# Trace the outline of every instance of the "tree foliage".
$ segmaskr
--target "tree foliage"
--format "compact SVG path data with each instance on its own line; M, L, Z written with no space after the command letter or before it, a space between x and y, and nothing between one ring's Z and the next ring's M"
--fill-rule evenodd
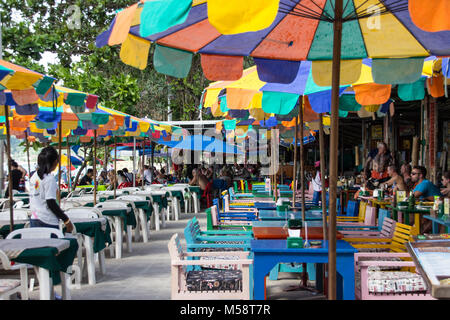
M202 91L210 83L203 75L198 54L194 56L190 73L186 79L176 79L157 73L152 66L153 45L151 51L147 69L143 71L125 65L119 58L120 47L112 47L96 48L95 41L97 35L108 28L116 11L135 3L135 0L3 0L0 2L3 36L4 59L19 64L39 72L45 73L58 79L60 85L98 95L102 105L140 117L149 117L156 120L167 120L167 110L169 97L173 120L191 120L199 118L199 107ZM56 61L49 61L47 70L40 62L47 52L57 57ZM79 10L79 21L76 19Z

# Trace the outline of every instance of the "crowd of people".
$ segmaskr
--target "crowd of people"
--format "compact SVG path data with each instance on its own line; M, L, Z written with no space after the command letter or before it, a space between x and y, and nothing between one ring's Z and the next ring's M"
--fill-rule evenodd
M441 190L427 178L427 169L422 166L412 166L407 163L403 163L399 169L385 143L380 142L376 151L370 153L365 165L363 173L363 186L368 190L372 190L380 188L392 193L399 191L406 191L407 195L412 192L417 199L432 201L435 196L446 197L450 196L450 172L445 172L442 176L442 183L443 187Z

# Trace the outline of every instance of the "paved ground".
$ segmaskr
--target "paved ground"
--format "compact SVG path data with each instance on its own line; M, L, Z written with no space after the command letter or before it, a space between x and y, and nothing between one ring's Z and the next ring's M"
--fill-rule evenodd
M85 278L82 283L81 289L71 289L72 300L170 300L170 260L167 245L170 238L174 233L178 233L184 242L183 230L187 222L193 215L189 214L183 214L179 221L169 221L164 229L157 231L151 230L150 243L133 243L133 253L128 253L124 249L123 258L119 260L109 258L109 253L107 253L106 266L106 274L102 276L97 272L97 285L87 285ZM299 284L298 275L287 273L280 273L278 282L267 280L267 291L269 299L323 299L322 295L314 295L306 291L285 292L284 289L290 285ZM206 217L203 212L197 215L203 230L206 229ZM31 299L38 299L38 290L36 287L31 295ZM59 285L55 290L59 292Z

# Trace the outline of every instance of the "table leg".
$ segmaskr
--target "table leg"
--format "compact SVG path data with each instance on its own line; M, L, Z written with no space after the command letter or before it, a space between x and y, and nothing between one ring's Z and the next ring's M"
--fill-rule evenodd
M263 258L256 255L254 256L253 271L253 280L254 289L253 287L254 296L254 300L265 300L265 278L273 267L277 265L277 262L273 262L271 258L266 256Z
M62 296L63 300L71 300L70 288L71 282L70 275L64 272L60 272L61 282L61 286Z
M132 251L132 227L131 225L127 225L126 232L127 250L130 254Z
M142 234L143 242L146 243L148 242L148 225L146 215L143 209L139 209L139 213L140 223L142 230Z
M196 192L194 192L193 195L194 209L194 213L197 214L199 213L199 205L198 196Z
M134 241L137 242L141 239L140 232L140 223L141 225L140 217L140 213L141 209L137 208L136 209L135 213L134 211L136 222L136 226L135 230Z
M317 291L323 292L323 286L324 282L323 275L323 264L321 263L317 263L315 264L316 272L316 286L315 286Z
M398 215L398 221L399 223L403 223L403 212L400 212L399 210Z
M154 207L155 229L157 231L161 230L160 229L160 224L159 209L159 205L156 203L154 203L153 207Z
M39 267L39 280L40 296L40 300L50 300L52 292L53 285L52 284L52 279L51 281L49 270L41 267Z
M174 197L173 199L174 209L175 221L178 221L179 219L180 210L180 208L181 210L179 201L177 197Z
M162 213L161 214L161 227L164 228L166 227L166 222L164 214ZM165 208L161 208L161 211L162 212L162 209L163 210L167 210L167 211L169 210L169 206L168 206L164 209Z
M121 259L122 257L122 248L123 238L122 221L120 217L115 217L115 221L116 237L116 247L115 258L117 259Z
M184 200L184 202L185 214L188 214L188 200Z
M355 300L355 285L354 264L354 260L353 256L351 257L342 257L337 260L337 271L341 276L336 278L338 279L340 278L342 285L338 285L342 288L342 300Z
M84 235L84 243L86 251L87 268L88 274L88 281L89 285L95 285L96 283L95 268L95 259L93 245L93 238L88 236Z
M99 265L100 271L102 275L106 274L106 267L105 258L105 254L104 250L102 250L98 253L99 261Z
M438 234L439 232L439 224L437 222L433 221L432 224L432 233L434 234Z

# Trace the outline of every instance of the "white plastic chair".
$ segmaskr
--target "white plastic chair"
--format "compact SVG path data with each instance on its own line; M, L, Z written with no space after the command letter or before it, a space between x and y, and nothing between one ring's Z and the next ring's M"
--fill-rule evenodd
M135 241L138 241L140 239L140 235L139 231L142 231L142 238L144 243L147 243L149 238L149 227L145 213L143 209L137 208L135 206L134 201L148 201L152 206L152 200L147 200L145 196L135 195L124 195L117 198L116 200L123 201L129 201L135 211L136 218L137 224L135 232Z
M13 294L20 293L22 300L28 300L28 276L27 265L23 264L17 264L11 265L11 262L4 252L0 250L0 261L3 269L8 270L20 270L20 280L12 279L0 279L0 300L9 299Z
M79 248L77 253L78 259L78 265L83 274L87 273L88 279L88 283L93 286L96 282L95 267L95 257L98 256L99 266L101 274L106 274L105 257L105 253L103 249L97 254L94 253L93 242L94 244L94 239L91 237L77 233L77 237L79 244ZM100 210L96 208L83 207L79 208L72 208L64 212L71 219L93 219L104 218ZM83 251L83 245L85 249L85 264L86 268L84 268L82 263L83 259L82 255ZM61 225L60 228L64 228Z
M161 227L165 229L165 220L166 222L165 214L165 210L169 210L169 206L165 209L164 208L160 208L158 203L151 200L151 201L153 208L153 212L151 220L151 226L157 231L159 231ZM153 199L151 195L152 195L152 192L156 191L160 192L162 190L156 189L152 190L138 191L133 194L133 195L137 195L149 197L151 199ZM160 223L161 221L161 225L160 227Z
M111 217L110 216L106 217L110 220L114 230L115 235L114 239L115 245L115 259L121 259L122 253L123 234L122 219L118 216ZM94 207L100 209L102 212L102 209L108 209L112 210L117 209L126 209L128 212L131 208L128 205L128 203L119 201L110 200L103 202L99 203ZM131 254L132 250L131 246L132 230L132 226L127 224L126 234L127 249ZM111 254L112 252L112 246L111 248Z
M53 234L58 238L62 238L66 237L60 230L52 228L26 228L13 231L8 235L6 239L12 239L16 237L23 239L46 239L51 238ZM72 280L75 279L76 286L80 289L81 277L81 271L77 265L72 265L67 269L67 273L61 272L62 280L61 278L62 296L65 300L71 300L69 287L71 287ZM54 292L51 288L49 270L39 267L37 272L40 289L40 296L41 300L45 300L50 299Z

